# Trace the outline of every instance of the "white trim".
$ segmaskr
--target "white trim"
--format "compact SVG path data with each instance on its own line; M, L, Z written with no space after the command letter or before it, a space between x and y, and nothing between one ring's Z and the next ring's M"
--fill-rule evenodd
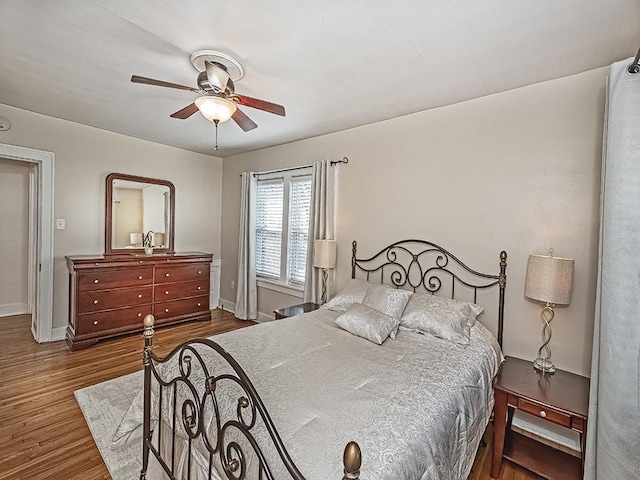
M270 322L275 320L275 316L273 315L274 314L270 315L260 312L258 312L258 317L255 321L259 323L261 323Z
M235 314L235 303L220 298L219 307L223 310ZM271 315L260 312L258 312L258 317L255 321L259 323L265 323L263 322L273 321L275 317Z
M0 143L0 157L35 164L37 168L36 195L38 199L37 214L39 219L37 236L39 272L36 276L36 289L37 295L35 312L35 323L32 327L32 332L36 341L40 343L52 340L53 304L53 268L54 250L53 229L54 195L54 153Z
M28 307L28 303L15 303L13 304L0 305L0 317L4 317L16 315L23 315L29 313Z
M225 311L235 314L235 303L224 299L220 298L219 303L219 307L217 308L220 308Z
M213 259L210 268L210 308L213 309L218 308L220 301L220 286L221 264L221 259Z
M52 329L51 336L51 341L58 341L65 340L67 327L57 327Z
M261 279L257 279L257 286L263 288L275 291L299 298L303 298L303 290L296 289L290 286L286 286L278 282Z

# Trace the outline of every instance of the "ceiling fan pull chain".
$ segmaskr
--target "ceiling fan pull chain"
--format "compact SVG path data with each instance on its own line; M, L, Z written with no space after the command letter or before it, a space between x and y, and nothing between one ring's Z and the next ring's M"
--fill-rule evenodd
M215 143L214 150L218 150L218 125L219 121L215 120L213 122L215 125Z

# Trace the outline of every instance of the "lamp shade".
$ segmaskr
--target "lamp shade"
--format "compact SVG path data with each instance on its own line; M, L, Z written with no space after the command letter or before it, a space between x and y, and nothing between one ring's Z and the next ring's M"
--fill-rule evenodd
M161 232L154 232L153 235L153 246L156 247L162 247L164 246L165 238L165 234Z
M328 269L335 268L336 260L337 244L335 240L315 240L314 245L314 266L318 268L323 268Z
M528 298L551 304L562 305L568 305L571 299L572 283L574 264L574 260L565 258L556 257L549 255L530 255L528 260L525 287L525 294Z
M225 98L209 95L207 96L201 96L195 99L195 103L198 108L204 117L213 122L224 122L230 119L237 109L236 104L232 101Z
M143 234L140 232L136 233L130 233L130 244L133 245L138 246L142 246L143 240Z

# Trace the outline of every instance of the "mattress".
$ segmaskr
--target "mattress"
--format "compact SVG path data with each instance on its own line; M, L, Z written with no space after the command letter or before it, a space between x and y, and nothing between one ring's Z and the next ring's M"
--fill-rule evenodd
M467 478L493 407L492 381L503 358L495 338L477 321L471 329L471 342L466 348L427 334L400 329L396 337L378 345L344 331L333 322L339 313L324 309L299 316L257 325L211 337L233 356L249 376L262 399L293 461L307 480L341 479L343 475L342 456L345 445L353 439L362 449L361 479L370 480L422 479L427 480L461 480ZM120 430L125 435L139 427L142 422L141 394L123 418ZM281 463L273 459L275 452L268 448L266 452L275 479L290 478ZM177 463L186 469L185 441L177 447ZM206 464L206 452L200 447L200 454L194 454L193 465ZM269 442L264 429L255 434L259 442ZM163 448L167 448L168 431L170 422L165 422ZM191 478L206 478L206 472L201 472ZM161 478L150 470L148 478Z

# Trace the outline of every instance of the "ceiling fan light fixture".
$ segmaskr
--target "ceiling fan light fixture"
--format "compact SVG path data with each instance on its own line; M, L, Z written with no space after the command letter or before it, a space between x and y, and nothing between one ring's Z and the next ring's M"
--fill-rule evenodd
M237 108L236 104L232 101L225 98L210 95L206 96L201 96L195 99L195 103L198 108L204 117L215 123L225 122L229 120L235 112Z

